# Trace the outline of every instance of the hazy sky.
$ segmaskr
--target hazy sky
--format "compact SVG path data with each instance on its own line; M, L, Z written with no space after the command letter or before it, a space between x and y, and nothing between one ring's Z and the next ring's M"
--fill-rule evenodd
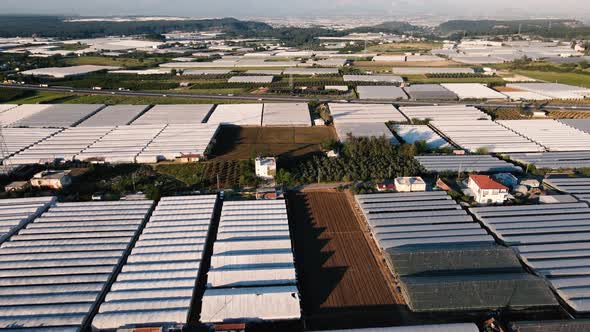
M101 15L170 15L202 17L284 16L295 16L310 15L319 16L342 15L380 15L396 16L420 14L431 14L448 15L452 17L463 16L499 16L512 17L541 16L545 15L581 18L590 14L590 1L584 0L459 0L95 0L0 0L2 11L8 13L42 13L92 16Z

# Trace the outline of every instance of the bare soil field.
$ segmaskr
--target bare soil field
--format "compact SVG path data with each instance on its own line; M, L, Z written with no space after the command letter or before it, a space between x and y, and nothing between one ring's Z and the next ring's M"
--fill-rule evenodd
M345 193L320 191L316 192L291 192L287 195L289 216L291 223L298 276L306 325L314 328L363 327L390 324L396 325L402 322L402 312L407 310L402 298L396 295L393 286L386 276L389 271L384 271L364 233L359 220L352 207Z
M216 137L216 143L209 156L213 159L230 160L240 160L254 158L259 155L290 157L299 157L307 154L316 153L321 151L321 142L335 138L335 134L332 127L236 127L224 126L220 130Z

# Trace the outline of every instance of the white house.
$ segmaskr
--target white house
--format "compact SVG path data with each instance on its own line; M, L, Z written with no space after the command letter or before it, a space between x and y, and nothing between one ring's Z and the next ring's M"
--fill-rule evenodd
M409 192L426 191L426 185L424 181L421 177L399 177L394 180L395 188L397 192Z
M273 157L259 157L255 159L255 168L256 176L265 179L274 179L276 172L276 159Z
M509 188L485 175L469 175L468 186L471 191L476 202L480 204L499 204L503 203L507 200Z

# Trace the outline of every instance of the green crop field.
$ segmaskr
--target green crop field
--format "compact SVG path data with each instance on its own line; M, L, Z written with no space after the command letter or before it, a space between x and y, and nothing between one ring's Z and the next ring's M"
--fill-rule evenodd
M559 72L534 71L520 70L516 70L515 73L533 78L539 80L550 82L554 82L573 85L579 86L590 87L590 74L569 73Z
M120 57L113 57L91 56L82 56L78 57L66 59L66 63L70 65L101 65L106 66L129 67L134 67L153 66L159 63L161 63L168 60L165 58L146 58L141 61L140 59Z

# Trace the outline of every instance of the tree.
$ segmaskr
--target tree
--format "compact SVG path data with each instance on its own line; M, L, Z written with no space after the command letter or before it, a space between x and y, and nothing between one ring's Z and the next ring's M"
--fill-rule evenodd
M276 174L275 179L275 181L277 185L290 186L293 184L293 181L291 173L284 169L279 169Z
M489 152L488 148L484 147L478 147L480 148L476 149L475 153L480 155L484 155L489 154Z

